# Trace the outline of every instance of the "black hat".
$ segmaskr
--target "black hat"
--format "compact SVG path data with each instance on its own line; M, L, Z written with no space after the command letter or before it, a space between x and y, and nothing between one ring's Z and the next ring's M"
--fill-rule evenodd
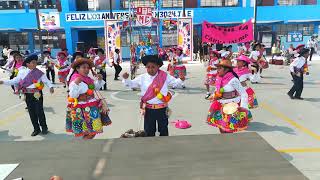
M257 46L261 47L261 44L259 43L255 43L253 46L253 50L255 50Z
M14 56L16 54L20 54L20 52L16 50L14 50L10 52L10 55Z
M303 56L304 54L309 53L310 50L306 48L304 48L300 50L299 53L299 57Z
M23 66L26 66L26 64L32 62L30 61L34 60L38 61L38 55L34 54L31 54L33 55L29 55L25 60L24 59Z
M51 55L51 52L49 51L43 51L43 54L47 54Z
M97 51L97 53L101 52L103 55L105 53L103 49L102 48L98 48Z
M157 64L161 67L163 64L162 58L161 60L158 56L159 55L146 55L148 56L144 56L142 59L142 63L146 66L149 62Z
M79 56L84 57L84 54L80 51L75 51L77 52L73 53L73 55L72 59L75 60L76 56Z

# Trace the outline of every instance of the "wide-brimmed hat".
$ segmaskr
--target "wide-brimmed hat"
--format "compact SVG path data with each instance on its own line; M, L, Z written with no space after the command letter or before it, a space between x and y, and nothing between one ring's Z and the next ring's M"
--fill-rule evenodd
M61 51L57 53L58 58L60 55L64 55L66 58L67 56L66 52L62 51Z
M161 67L163 64L162 58L161 60L158 56L158 55L147 55L142 58L142 62L144 65L145 66L149 63L151 63L149 62L157 64Z
M176 48L176 49L181 51L182 52L183 52L183 48L179 46L179 47Z
M84 64L88 64L91 69L94 65L94 63L92 62L93 61L86 58L78 58L72 63L71 67L74 69L75 69L81 65Z
M13 56L16 54L20 54L20 51L14 50L12 50L9 54Z
M27 63L29 63L34 60L38 61L38 55L34 54L29 55L25 60L24 59L23 66L26 66Z
M304 44L300 44L294 49L298 49L304 47L306 46Z
M72 59L74 60L76 57L77 56L85 57L84 56L84 54L80 51L75 51L77 52L73 53L73 55Z
M310 52L310 50L306 48L302 48L304 49L301 49L299 53L299 57L303 56L305 54Z
M45 52L44 50L42 54L50 54L51 56L51 52L46 50Z
M216 66L218 67L222 67L233 68L232 63L230 60L221 60Z
M249 64L251 63L251 62L250 58L244 55L241 55L238 57L234 59L238 61L243 61Z
M255 43L253 46L253 50L255 50L257 46L260 46L261 48L261 44L259 43Z

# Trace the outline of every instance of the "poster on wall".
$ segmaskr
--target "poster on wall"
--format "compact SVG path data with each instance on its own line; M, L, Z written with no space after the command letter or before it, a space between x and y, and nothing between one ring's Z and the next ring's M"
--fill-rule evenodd
M184 18L182 19L178 19L177 25L178 27L178 46L183 48L183 51L186 56L187 56L188 60L191 60L192 62L193 44L192 40L193 36L193 29L192 18Z
M288 32L287 38L287 42L302 42L303 40L303 36L302 32Z
M118 25L117 21L105 21L105 43L106 53L106 57L110 59L113 58L114 53L115 49L121 49L121 39L120 37L121 33L119 23Z
M137 25L151 27L152 25L152 21L153 15L152 8L150 7L137 7L136 12L137 17L136 21Z
M57 12L51 12L49 13L39 13L40 27L42 29L55 29L60 28L60 20L59 13Z
M237 26L229 27L225 27L219 26L209 23L205 21L203 24L202 42L205 42L215 44L232 44L249 42L253 40L253 24L251 20L247 21L247 22Z

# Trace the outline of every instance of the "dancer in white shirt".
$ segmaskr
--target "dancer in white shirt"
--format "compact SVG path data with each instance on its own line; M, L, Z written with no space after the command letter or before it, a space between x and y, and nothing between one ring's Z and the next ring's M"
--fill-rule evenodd
M123 74L123 82L125 86L132 88L141 88L141 101L140 105L141 111L144 116L144 129L147 136L155 136L156 128L156 122L158 122L158 131L160 132L160 136L169 136L168 127L168 113L167 115L168 108L168 104L172 96L169 90L168 85L180 85L184 82L184 77L179 78L177 79L163 71L159 69L163 64L162 60L156 55L148 55L142 58L142 62L146 67L147 73L143 74L139 76L133 80L128 80L129 74L127 73Z

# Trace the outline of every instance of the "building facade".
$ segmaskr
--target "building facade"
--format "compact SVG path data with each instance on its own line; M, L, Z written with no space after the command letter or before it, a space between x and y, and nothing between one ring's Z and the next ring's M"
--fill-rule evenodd
M68 48L70 52L74 52L76 49L85 50L92 46L97 46L104 47L104 21L100 20L70 21L68 14L77 13L110 12L110 7L109 0L39 0L40 13L53 18L57 18L53 24L50 24L42 30L42 41L45 47L49 47L55 52L62 48ZM257 0L257 36L258 40L264 42L269 47L280 38L283 46L287 47L292 43L294 45L307 42L311 35L319 33L320 18L320 0ZM39 49L39 38L37 30L37 23L33 0L0 0L0 49L4 45L8 45L12 48L16 49L33 51ZM240 24L253 18L254 10L254 0L186 0L186 10L193 10L194 40L201 39L201 24L205 21L223 26L230 26ZM159 43L163 46L168 46L175 45L177 41L177 36L174 29L169 30L164 27L158 31L157 27L149 28L135 28L133 34L133 41L138 40L147 33L151 33L154 38L161 37ZM182 10L183 0L159 0L161 5L160 10ZM112 0L112 11L119 13L128 11L129 5L128 0ZM135 7L144 6L154 6L152 0L131 0L131 5ZM129 45L129 37L124 30L121 34L121 40L122 48L126 49ZM292 33L296 33L301 36L299 40L291 39ZM53 17L53 14L58 14L58 16Z

